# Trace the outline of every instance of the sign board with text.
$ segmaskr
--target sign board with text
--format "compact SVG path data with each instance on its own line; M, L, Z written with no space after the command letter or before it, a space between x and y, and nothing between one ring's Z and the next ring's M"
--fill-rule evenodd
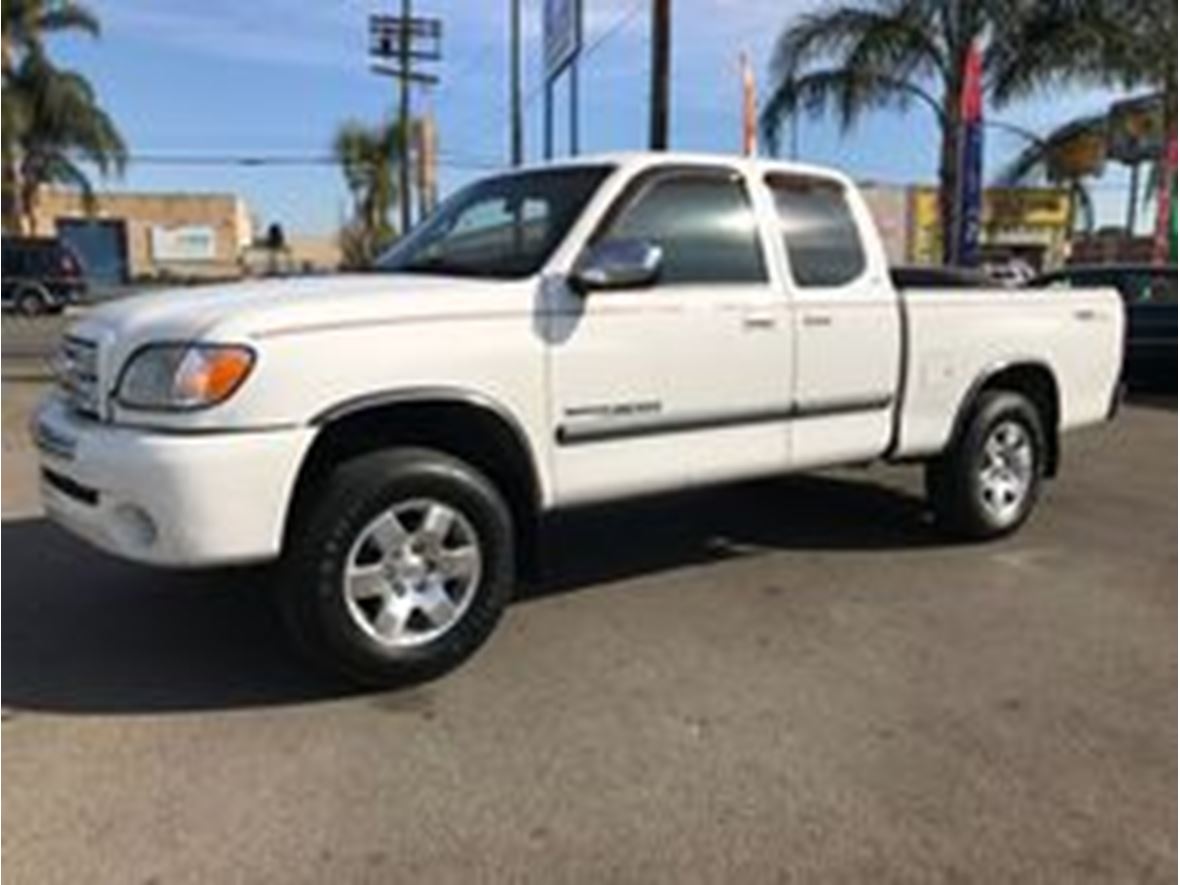
M988 188L982 193L981 245L1023 242L1048 246L1062 242L1068 238L1068 227L1071 214L1070 197L1066 190L1051 188ZM942 249L938 189L931 186L917 186L909 190L909 225L908 260L913 264L934 265L942 263Z
M1111 107L1108 118L1107 154L1114 159L1129 164L1159 160L1164 150L1165 142L1163 97L1158 94L1114 103Z
M151 259L158 262L180 262L211 261L216 259L216 232L212 226L189 225L177 227L154 226L150 228Z

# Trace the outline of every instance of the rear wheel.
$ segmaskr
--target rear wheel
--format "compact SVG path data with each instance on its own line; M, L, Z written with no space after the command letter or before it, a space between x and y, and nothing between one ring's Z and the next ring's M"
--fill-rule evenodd
M400 449L361 455L337 468L292 530L279 600L286 621L298 644L315 658L359 682L371 685L401 684L438 676L462 662L487 640L510 596L514 583L512 525L507 505L489 481L468 464L441 453L422 449Z
M1005 391L986 391L979 398L964 429L948 451L938 460L927 465L926 479L928 496L939 524L958 535L974 539L986 539L1005 535L1017 529L1029 516L1039 495L1045 464L1045 431L1040 414L1030 401L1021 394Z

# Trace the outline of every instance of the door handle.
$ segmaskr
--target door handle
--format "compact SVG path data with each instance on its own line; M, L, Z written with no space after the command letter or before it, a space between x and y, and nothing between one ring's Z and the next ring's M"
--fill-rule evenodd
M748 330L766 330L773 329L777 326L777 322L774 316L769 314L748 314L743 319L743 327Z
M1074 312L1075 319L1084 322L1094 321L1097 317L1096 311L1091 309L1079 309Z
M833 325L833 319L831 315L825 314L818 314L812 313L810 314L805 314L803 318L803 325L807 327L827 327Z

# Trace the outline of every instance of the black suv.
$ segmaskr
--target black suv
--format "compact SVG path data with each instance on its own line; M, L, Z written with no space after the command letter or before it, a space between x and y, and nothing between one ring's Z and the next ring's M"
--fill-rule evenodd
M82 264L75 253L57 238L25 237L4 237L2 241L2 304L4 310L28 316L59 312L67 305L75 302L86 292L86 283Z

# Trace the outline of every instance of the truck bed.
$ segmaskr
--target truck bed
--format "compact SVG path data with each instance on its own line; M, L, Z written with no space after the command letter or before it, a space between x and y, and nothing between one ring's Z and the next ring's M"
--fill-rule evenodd
M901 292L904 343L895 455L902 457L920 457L940 451L952 432L959 406L981 378L1011 365L1033 363L1050 370L1058 388L1060 431L1101 421L1108 415L1120 376L1125 321L1122 301L1113 289L1033 290L991 288L987 289L906 289Z

